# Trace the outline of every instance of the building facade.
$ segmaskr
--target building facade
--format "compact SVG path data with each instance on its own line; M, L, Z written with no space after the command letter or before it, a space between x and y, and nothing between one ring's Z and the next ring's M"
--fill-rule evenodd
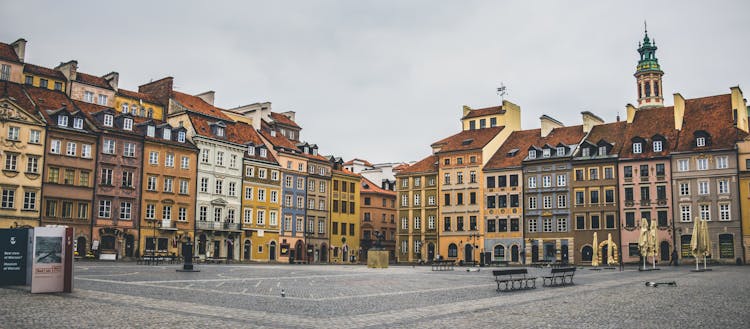
M360 224L360 241L363 252L363 261L367 259L367 251L377 246L378 235L382 233L382 238L381 247L389 253L389 261L396 261L395 247L396 227L395 221L396 215L396 192L380 188L377 184L362 177L360 185L360 213L361 217ZM435 231L435 224L436 216L432 217L432 230ZM433 201L436 197L433 193ZM429 218L427 225L429 228Z
M329 220L329 203L330 193L329 189L332 175L331 168L331 164L323 157L318 154L318 147L314 144L303 143L297 146L303 155L307 158L307 181L306 202L307 204L305 224L305 259L313 263L327 262L328 250L330 245L328 232Z
M362 248L360 248L360 224L359 220L360 202L360 176L351 172L343 168L343 161L339 158L331 158L332 168L331 218L330 240L331 258L332 263L351 263L358 262L362 257Z
M437 175L438 171L436 156L431 155L399 171L396 175L396 220L396 257L398 262L430 262L438 256L439 244L438 234L439 216L439 200ZM365 211L366 204L363 204L363 211ZM422 226L422 218L426 219ZM413 223L420 226L409 223L414 219Z

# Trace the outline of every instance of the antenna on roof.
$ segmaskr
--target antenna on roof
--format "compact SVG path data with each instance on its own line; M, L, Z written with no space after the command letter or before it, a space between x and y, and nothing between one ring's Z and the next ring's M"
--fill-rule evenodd
M498 87L496 92L498 96L499 96L501 101L501 106L504 99L504 97L507 93L506 91L506 87L501 81L500 87Z

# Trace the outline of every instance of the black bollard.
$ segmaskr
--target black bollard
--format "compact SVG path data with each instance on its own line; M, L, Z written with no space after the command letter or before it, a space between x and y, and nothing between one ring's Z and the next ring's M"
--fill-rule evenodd
M188 242L182 244L182 253L184 260L183 268L176 271L180 272L199 272L199 270L194 269L193 262L193 245L190 241L186 241Z

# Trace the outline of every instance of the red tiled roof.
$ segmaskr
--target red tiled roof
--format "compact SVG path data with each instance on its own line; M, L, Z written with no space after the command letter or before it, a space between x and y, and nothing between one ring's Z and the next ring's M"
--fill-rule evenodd
M466 115L461 119L465 119L483 116L495 114L504 114L506 111L502 109L502 106L494 106L496 107L491 107L479 109L473 109Z
M65 106L70 112L75 112L77 108L69 97L64 92L50 90L45 88L41 88L29 86L23 86L32 101L35 103L39 111L46 113L45 110L57 110Z
M439 153L455 151L461 151L479 149L483 147L488 143L500 132L504 129L504 125L503 126L495 127L471 130L464 130L459 133L436 142L432 144L433 148L439 145L440 149Z
M149 102L155 104L164 106L162 105L160 101L156 98L149 94L132 91L127 90L123 89L119 88L116 95L120 96L125 97L137 100L141 100Z
M523 130L513 132L498 150L490 159L485 166L483 170L490 170L501 169L509 167L520 167L524 159L528 154L529 147L538 143L541 138L541 129L532 129L530 130Z
M296 144L281 134L276 132L273 137L270 131L270 126L264 120L261 124L260 134L265 138L275 147L280 147L285 149L294 150L298 150Z
M394 191L383 189L377 184L376 184L364 177L362 177L361 180L362 187L361 188L361 193L372 193L387 194L393 196L395 196L395 191ZM366 183L367 187L364 187Z
M723 149L730 149L734 147L737 140L741 140L745 137L746 133L734 127L733 110L731 100L731 94L720 95L686 100L683 124L675 151L681 152L688 151L697 151ZM707 132L710 137L710 144L703 147L694 147L695 139L694 133L701 130Z
M43 76L53 78L59 80L65 80L65 76L60 71L27 63L24 66L24 73L28 73L30 74Z
M90 85L102 88L112 90L111 86L106 79L92 75L84 73L78 72L76 75L76 81Z
M600 124L593 127L586 139L587 142L596 145L599 141L603 140L614 145L609 154L618 155L623 146L625 141L625 135L627 127L627 121L620 121L604 124Z
M11 45L3 43L0 43L0 59L16 62L20 62L19 58L15 52L14 48Z
M369 161L361 159L355 158L353 159L343 163L343 165L352 165L356 161L363 163L363 165L371 167L374 166Z
M199 97L190 95L180 92L176 91L172 91L172 98L183 106L190 110L194 112L203 114L226 121L233 121L230 117L225 114L218 108L206 102Z
M223 122L226 124L225 131L225 140L232 143L244 145L252 141L255 145L259 145L263 143L251 126L243 123L231 122ZM197 134L203 136L211 138L222 139L215 136L211 131L210 124L219 121L209 117L195 113L189 113L188 116Z
M437 165L437 155L431 155L406 168L399 171L396 175L403 175L408 174L428 172L432 172L437 173L438 170Z
M678 135L678 131L674 129L674 124L673 107L656 107L652 108L639 109L635 113L633 123L629 124L624 135L622 148L620 152L620 158L628 158L637 159L666 156L675 149ZM667 141L663 146L663 151L659 152L653 152L650 146L650 142L656 134L663 136ZM642 153L634 155L632 146L634 137L639 137L645 139L648 143L642 147Z
M275 121L281 124L289 126L296 128L302 128L296 124L296 123L286 116L282 114L274 112L271 112L270 117Z
M27 111L31 114L37 114L34 105L30 100L28 96L24 92L23 87L19 84L14 83L7 81L0 81L0 98L8 97L12 97L14 102L22 108Z

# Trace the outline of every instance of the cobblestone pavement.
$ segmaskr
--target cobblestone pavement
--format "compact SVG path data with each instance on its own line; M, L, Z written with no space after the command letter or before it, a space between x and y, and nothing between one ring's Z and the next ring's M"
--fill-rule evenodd
M587 328L591 327L670 328L750 328L750 267L720 266L709 272L692 273L689 266L640 273L633 268L595 271L580 268L576 274L574 287L543 288L539 279L538 289L505 293L496 292L490 269L467 273L462 267L450 272L431 272L429 267L398 266L385 269L368 269L364 266L204 265L197 274L176 272L178 265L152 266L123 263L76 262L76 277L73 294L30 294L28 287L0 287L0 328L76 327L160 328L171 327L334 328L458 328L468 325L479 328L516 327L538 327ZM677 281L677 286L646 287L645 281ZM531 269L538 276L550 269Z

